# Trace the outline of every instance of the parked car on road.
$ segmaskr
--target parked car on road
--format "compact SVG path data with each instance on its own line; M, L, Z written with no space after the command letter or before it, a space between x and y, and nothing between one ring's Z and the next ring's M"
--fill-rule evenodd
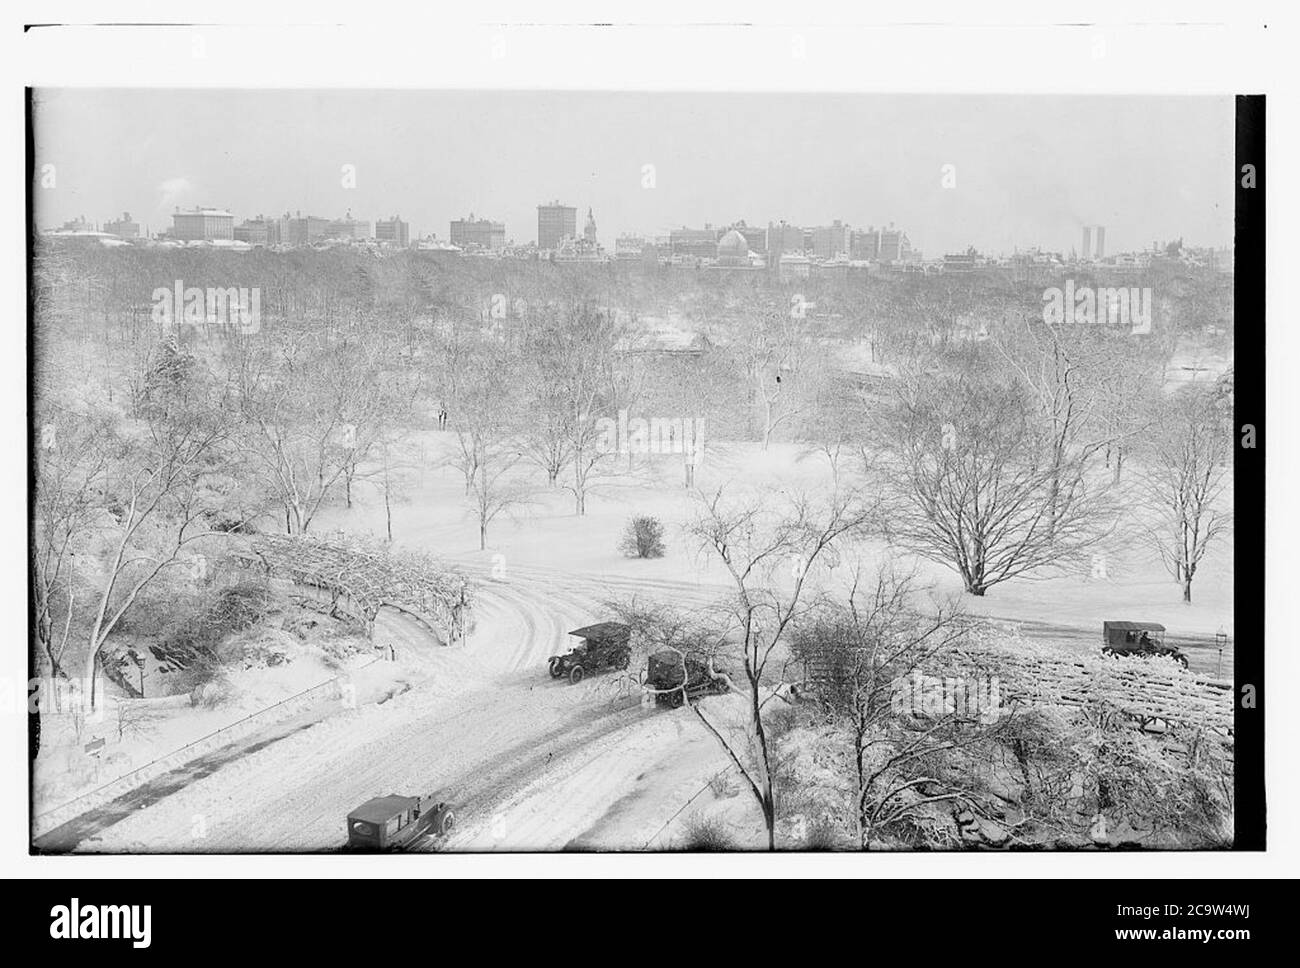
M1162 624L1149 622L1117 621L1105 621L1103 625L1103 654L1115 656L1123 655L1136 656L1163 656L1171 658L1178 662L1185 668L1189 666L1188 657L1180 650L1164 643L1166 628Z
M347 819L348 838L346 849L362 851L389 851L405 849L426 836L443 836L450 832L455 822L453 811L445 801L439 801L434 793L422 797L391 794L370 799L349 813Z
M587 674L611 669L626 670L631 661L630 626L615 622L603 622L570 631L570 635L581 639L580 644L568 653L551 656L548 660L548 668L552 678L568 677L571 683L578 684Z

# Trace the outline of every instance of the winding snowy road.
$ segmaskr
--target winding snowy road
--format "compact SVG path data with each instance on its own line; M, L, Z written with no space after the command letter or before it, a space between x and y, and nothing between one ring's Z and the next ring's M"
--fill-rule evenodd
M332 850L344 840L343 818L353 806L379 793L437 790L457 806L458 828L445 842L427 847L456 850L642 847L695 790L726 763L724 755L687 711L670 712L644 705L635 685L612 674L593 677L576 686L548 678L545 658L572 645L568 630L607 614L604 603L618 595L654 593L687 605L714 601L725 589L670 582L634 582L513 569L507 581L492 580L484 571L477 595L475 630L464 648L432 648L418 623L394 615L376 628L376 642L391 642L403 655L415 651L429 676L408 691L381 704L343 712L256 749L121 817L75 848L82 851L203 852Z

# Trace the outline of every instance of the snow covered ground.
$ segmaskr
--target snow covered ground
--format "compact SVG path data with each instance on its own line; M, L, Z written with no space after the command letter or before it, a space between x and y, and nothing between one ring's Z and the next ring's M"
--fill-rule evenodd
M407 692L336 714L229 763L80 843L84 851L322 851L342 845L346 812L375 794L439 791L457 806L458 828L440 850L661 849L672 846L682 822L704 807L747 818L753 811L746 792L730 797L709 788L709 780L729 765L725 755L689 710L668 711L644 705L635 689L607 674L573 686L546 676L545 658L569 647L568 630L609 617L606 601L635 594L690 607L714 602L728 591L721 568L689 544L681 529L692 513L678 454L636 458L634 472L613 478L588 499L588 515L576 518L571 494L557 489L493 523L483 552L458 471L436 462L455 442L450 433L430 433L419 443L428 458L393 507L394 531L403 545L428 551L463 567L476 581L475 629L464 647L420 650ZM1001 584L982 599L964 598L971 610L1023 626L1024 634L1071 649L1097 650L1103 618L1163 621L1172 636L1208 637L1232 629L1231 538L1215 549L1197 577L1194 606L1182 605L1179 588L1156 563L1135 550L1118 556L1104 579L1078 575ZM698 482L702 488L754 489L779 500L780 491L824 488L831 480L825 460L791 445L759 446L709 441ZM384 508L365 481L358 484L354 506L324 512L312 528L384 535ZM617 552L618 536L633 513L658 516L666 525L667 555L657 560L629 560ZM939 594L960 594L958 577L936 564L919 564ZM868 543L857 550L870 567L886 549ZM1193 670L1214 673L1214 656L1195 654ZM705 700L706 711L726 703L720 698Z

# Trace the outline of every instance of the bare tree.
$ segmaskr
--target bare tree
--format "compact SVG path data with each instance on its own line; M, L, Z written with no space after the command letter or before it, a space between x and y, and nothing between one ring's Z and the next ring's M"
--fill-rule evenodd
M967 702L959 702L954 688L950 702L919 708L910 683L922 675L944 672L955 648L965 640L968 621L959 603L936 601L930 609L918 608L919 586L915 572L901 573L889 565L870 579L856 566L846 603L827 604L798 625L791 648L806 670L802 690L847 729L853 778L853 811L857 841L864 849L892 829L915 820L935 804L958 804L988 818L991 800L971 771L945 768L945 757L988 743L998 728L990 689L981 695L974 683Z
M544 432L531 434L536 454L538 441L543 441L544 464L550 474L554 458L563 455L570 475L563 486L574 495L576 514L585 515L587 498L611 456L606 447L599 417L612 416L614 376L619 328L610 316L583 302L571 302L536 327L534 346L544 366L539 387L534 380L534 390L543 404L542 420L547 422ZM562 441L552 433L563 432Z
M820 508L804 497L793 497L785 507L775 508L771 500L728 502L720 490L710 497L701 497L699 512L687 529L707 552L721 560L736 590L728 609L738 633L753 750L741 750L693 704L695 713L728 753L762 810L770 849L775 849L776 797L775 758L764 717L766 707L779 695L785 672L785 637L793 622L810 606L805 599L814 597L809 578L815 568L833 556L835 543L865 528L871 512L853 492L837 492Z
M916 553L956 569L970 594L981 596L992 586L1013 578L1064 566L1105 537L1113 518L1104 489L1089 478L1082 460L1061 457L1050 438L1045 439L1022 389L982 375L969 366L951 373L913 375L900 382L898 407L884 434L885 458L880 465L892 498L887 528L891 539Z
M229 421L222 401L210 401L207 406L152 421L135 436L126 438L118 466L110 469L107 513L99 521L98 531L107 548L94 584L92 620L87 634L84 667L91 707L96 704L95 672L101 651L116 626L142 593L164 570L184 562L183 552L197 540L214 533L206 524L208 517L221 509L223 494L212 486L211 473L218 468L223 446L229 437Z
M752 406L761 416L761 437L764 451L768 448L773 434L778 427L796 417L804 407L796 385L803 360L808 348L805 317L807 305L797 293L789 307L765 299L744 308L739 325L730 333L731 351L739 362Z
M458 417L454 428L459 450L453 461L465 477L468 495L477 517L481 550L486 549L488 526L498 515L525 499L527 493L512 475L522 456L517 440L519 426L525 419L521 411L517 365L505 346L493 337L485 337L465 358L465 370L459 383L455 403Z
M235 360L235 381L239 388L246 449L283 510L287 533L305 533L322 506L375 445L384 427L384 395L379 392L379 373L373 354L363 345L303 332L283 334L275 343L244 337Z
M37 414L36 433L33 540L32 550L35 643L53 675L63 675L62 658L67 646L74 612L76 579L69 566L78 544L102 514L107 472L116 455L119 445L106 416L64 413L44 407ZM55 624L62 610L61 635Z
M1087 467L1099 453L1114 459L1114 480L1118 480L1124 452L1129 440L1144 427L1139 404L1148 403L1159 384L1137 341L1103 326L1056 326L1027 314L995 328L991 343L1020 382L1036 410L1057 479L1053 481L1050 509L1055 510L1055 498L1070 464Z
M1147 530L1153 547L1176 581L1182 584L1184 602L1192 602L1192 581L1211 543L1229 527L1233 516L1224 495L1230 479L1231 441L1230 413L1221 404L1213 388L1183 391L1170 401L1146 460L1142 479L1150 516Z

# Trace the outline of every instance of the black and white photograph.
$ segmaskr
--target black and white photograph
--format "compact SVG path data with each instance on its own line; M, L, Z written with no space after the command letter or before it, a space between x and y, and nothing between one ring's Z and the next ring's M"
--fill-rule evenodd
M320 872L382 862L436 877L439 865L572 855L725 864L725 857L890 857L895 874L931 854L995 870L1023 855L1088 856L1093 876L1119 876L1119 865L1267 850L1264 815L1264 99L1261 85L1103 84L1112 61L1131 62L1141 29L1071 28L1069 78L1008 86L990 57L987 83L936 82L927 70L853 86L797 80L800 66L847 58L828 27L719 25L713 82L691 81L700 30L674 48L655 27L499 25L486 16L455 44L479 73L330 67L348 46L328 28L84 27L96 62L124 58L103 76L34 67L22 82L26 164L26 396L24 521L26 560L25 715L10 717L26 748L23 853L62 877L97 859L310 856ZM557 42L594 36L615 45L567 68L519 80ZM660 73L634 81L601 70L635 36ZM274 80L230 67L290 49L304 71ZM385 59L375 44L406 44L399 21L357 33L357 57ZM27 23L23 45L57 45L73 28ZM897 25L861 41L863 66L892 38L925 33ZM130 59L155 45L195 75Z

